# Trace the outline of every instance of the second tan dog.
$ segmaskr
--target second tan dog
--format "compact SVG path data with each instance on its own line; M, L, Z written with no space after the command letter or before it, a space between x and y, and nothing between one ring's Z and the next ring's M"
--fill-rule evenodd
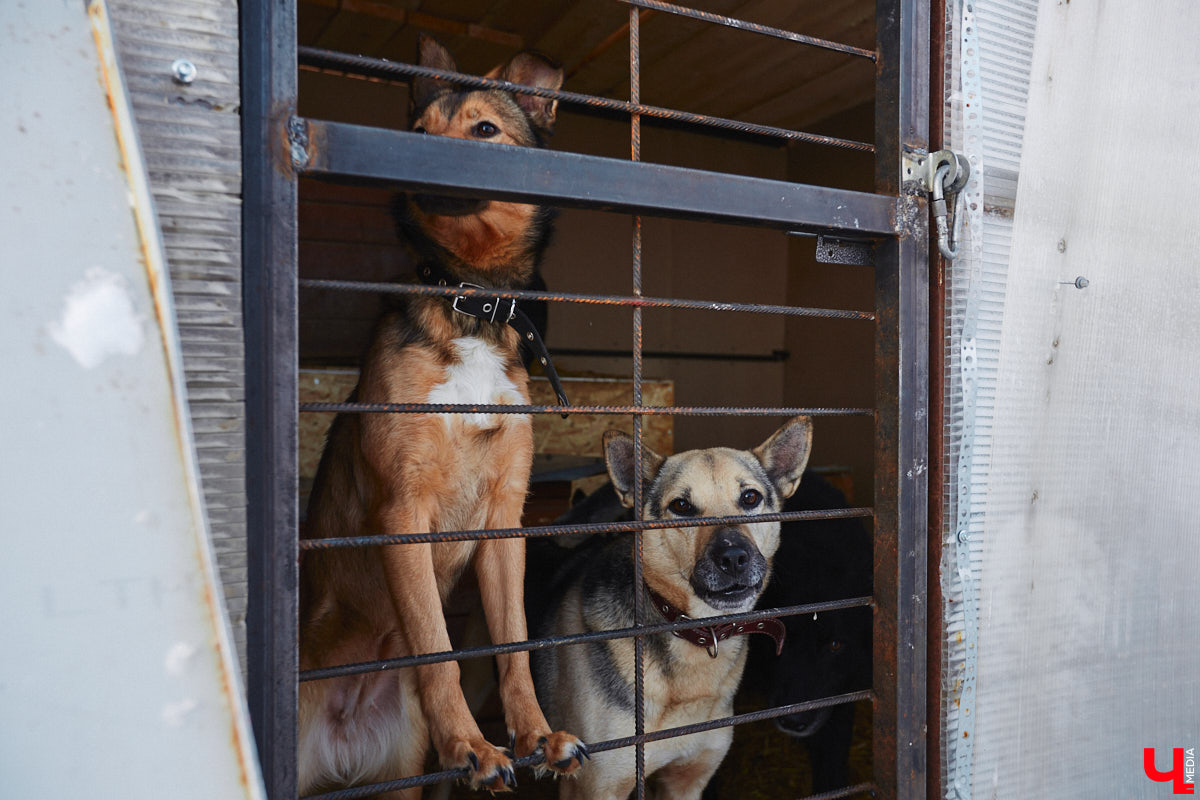
M643 586L634 586L632 536L624 535L582 545L557 572L554 586L545 593L544 618L531 624L540 637L632 627L634 593L643 592L647 624L752 610L769 577L771 559L780 542L778 521L646 531L643 544ZM811 447L811 421L797 416L757 448L747 451L719 448L684 452L665 459L645 449L643 458L644 518L652 520L753 515L779 511L799 484ZM747 657L745 633L767 633L782 643L782 622L770 620L649 635L643 640L645 731L650 732L729 716ZM536 652L534 668L538 692L554 723L571 728L593 743L634 734L634 640L618 639ZM664 800L697 800L732 742L732 728L724 728L646 744L646 771ZM627 748L598 754L590 767L559 786L562 800L625 800L635 785L634 749ZM633 441L627 435L610 431L605 438L606 465L618 496L626 507L634 505Z

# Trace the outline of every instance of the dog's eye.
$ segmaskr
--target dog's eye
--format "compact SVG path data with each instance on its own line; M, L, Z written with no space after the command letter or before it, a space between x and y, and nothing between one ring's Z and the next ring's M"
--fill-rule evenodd
M679 516L695 516L697 512L696 508L687 500L683 498L677 498L668 503L668 509L673 513Z
M422 125L417 125L411 130L415 133L421 134L425 134L428 132L425 127L421 126Z
M829 643L828 648L832 653L836 653L842 651L843 645L840 641L834 640Z
M474 135L480 138L491 138L495 136L499 133L499 129L494 123L485 120L478 123L473 127L472 131Z
M745 509L751 509L757 507L763 498L762 494L758 491L754 489L745 489L742 493L739 500L741 506Z

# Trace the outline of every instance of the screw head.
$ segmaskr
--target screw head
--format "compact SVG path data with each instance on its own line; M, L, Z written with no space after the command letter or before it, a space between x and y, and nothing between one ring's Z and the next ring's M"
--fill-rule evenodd
M1074 282L1074 286L1078 289L1082 289L1086 288L1090 284L1087 278L1083 276L1078 276Z
M956 537L958 542L965 544L968 540L968 531L965 529L960 529L957 533Z
M172 77L175 82L186 85L194 82L197 74L197 69L193 63L186 59L181 58L175 60L171 66Z

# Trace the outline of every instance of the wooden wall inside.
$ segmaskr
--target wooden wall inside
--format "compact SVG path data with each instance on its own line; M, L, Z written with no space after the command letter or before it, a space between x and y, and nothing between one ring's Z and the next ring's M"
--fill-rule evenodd
M787 321L785 340L790 356L786 370L783 396L785 404L842 407L874 407L874 324L860 321L792 318ZM871 311L874 306L874 272L871 267L816 263L814 238L796 237L789 243L787 297L788 304ZM852 504L873 505L873 423L869 418L829 417L816 420L811 464L849 466L854 488ZM789 150L788 177L795 182L837 186L860 191L873 191L873 155L806 145L793 145ZM869 103L828 119L817 128L818 132L868 141L873 137L873 107Z
M642 223L644 291L645 295L777 304L786 295L788 239L781 231L648 218ZM304 276L374 280L394 280L409 268L407 253L395 234L387 209L389 191L303 182L301 194L301 272ZM628 295L632 292L631 245L632 218L628 215L563 209L542 270L553 291ZM646 351L765 355L784 349L785 320L779 316L647 309L644 313L644 347ZM678 405L765 406L782 404L785 363L654 358L645 363L645 377L673 380ZM647 161L781 179L786 176L787 150L773 143L752 143L686 131L645 126L642 157ZM352 364L364 346L381 303L371 295L304 291L301 306L301 354L305 363ZM408 92L402 87L301 72L301 113L381 126L403 127ZM559 303L551 305L548 339L549 348L629 350L632 344L632 310ZM676 450L723 444L747 447L761 442L782 420L771 418L677 417L673 422ZM552 148L622 158L629 155L629 123L562 111ZM566 374L630 378L632 359L575 355L557 358L558 369Z

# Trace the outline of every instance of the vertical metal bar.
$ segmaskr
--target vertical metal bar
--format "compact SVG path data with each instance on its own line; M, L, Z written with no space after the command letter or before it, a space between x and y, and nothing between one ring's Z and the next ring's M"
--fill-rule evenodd
M296 106L296 0L240 3L243 160L243 234L248 524L248 700L267 792L274 800L289 800L296 796L297 626L297 482L297 185L285 132Z
M632 103L640 103L640 16L637 9L631 7L629 13L630 77L630 97ZM635 307L633 311L633 406L642 405L643 332L641 307ZM642 635L634 638L635 658L635 735L642 736L645 732L644 705L644 644ZM644 598L642 569L643 547L643 532L639 530L634 533L634 605L635 627L644 625ZM641 415L633 415L634 452L634 501L635 519L641 520L643 505L641 476L643 467ZM634 296L642 296L642 258L641 215L634 215L632 221L632 291ZM635 745L635 782L637 800L645 800L645 743L639 739ZM631 161L640 161L641 143L640 114L632 113L631 118Z
M930 248L930 316L929 356L930 360L929 471L927 582L926 710L927 728L927 797L942 797L942 724L941 695L944 633L941 564L943 533L945 459L944 422L946 384L945 380L946 348L945 311L946 291L944 262L936 248ZM942 149L943 144L945 100L946 18L946 0L931 0L930 83L930 150Z
M881 797L908 800L926 797L926 632L928 444L928 291L927 205L919 194L903 194L901 161L904 152L928 150L929 90L929 0L877 0L876 191L902 197L897 238L881 241L876 254L876 419L875 662L874 768Z

